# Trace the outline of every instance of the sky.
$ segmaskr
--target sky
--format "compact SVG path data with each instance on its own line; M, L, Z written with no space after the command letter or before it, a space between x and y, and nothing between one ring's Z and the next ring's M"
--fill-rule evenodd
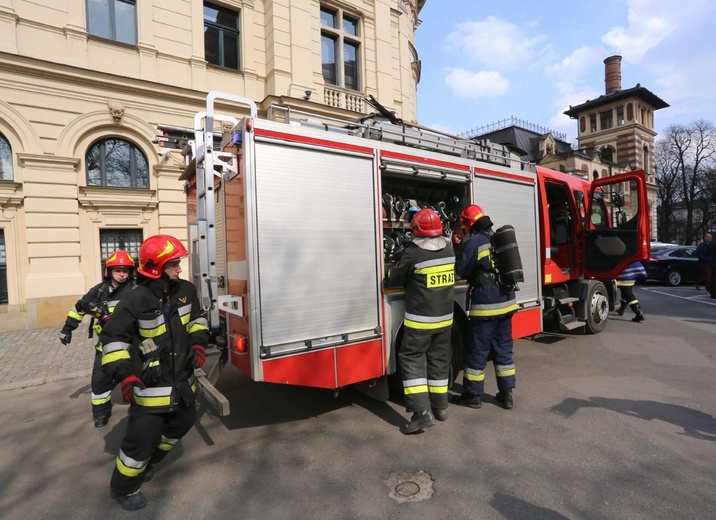
M416 47L422 66L418 94L418 123L449 133L457 134L513 117L565 134L569 143L576 141L577 122L562 113L567 109L604 95L604 58L621 55L622 89L633 88L639 83L671 106L653 114L657 133L674 124L688 124L701 118L716 124L716 3L712 0L594 0L536 2L524 0L428 0L419 15L422 24L416 29Z

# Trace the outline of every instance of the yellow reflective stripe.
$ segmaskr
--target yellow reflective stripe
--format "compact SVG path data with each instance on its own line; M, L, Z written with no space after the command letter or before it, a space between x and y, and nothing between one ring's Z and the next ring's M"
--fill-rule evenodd
M502 370L497 370L495 374L499 377L505 377L515 375L515 368L510 368L512 369Z
M477 257L477 259L478 261L486 257L489 257L491 253L491 249L486 249L486 250L478 252Z
M430 323L419 322L406 319L404 321L404 325L411 328L425 330L429 330L441 328L451 326L453 322L453 319L438 322Z
M135 477L139 475L144 472L145 468L144 467L138 468L132 468L124 464L118 456L116 459L116 466L119 472L123 475L130 477Z
M191 317L190 313L187 313L187 314L180 316L181 323L184 325L185 325L189 322Z
M416 274L432 274L446 272L454 270L454 263L447 264L443 264L424 268L417 269L413 272Z
M148 366L151 367L155 367L160 365L160 364L159 360L154 360L150 362Z
M116 361L123 359L131 359L130 354L127 350L120 350L115 352L103 354L102 365L105 365L110 363Z
M629 302L628 301L626 305L630 305L637 304L639 303L637 299L633 300Z
M82 321L83 317L83 316L79 314L73 309L69 311L68 316L69 317L78 321Z
M196 393L197 385L196 381L195 381L191 384L191 388L194 393Z
M421 393L427 393L428 391L428 385L415 385L417 386L408 387L404 388L404 394L407 395L411 395Z
M142 406L151 407L156 407L169 406L171 403L171 396L148 396L150 397L134 395L134 399L137 404Z
M96 398L91 400L92 405L98 405L106 403L110 401L111 399L111 395L109 395L109 396L101 398Z
M472 381L484 381L485 377L485 373L477 374L479 375L468 373L466 370L463 375L465 379Z
M165 333L166 331L166 326L163 322L162 324L155 328L151 329L145 329L139 328L139 333L142 337L147 338L153 338Z
M497 309L480 310L478 309L470 309L469 316L478 316L482 317L497 316L510 312L518 310L518 306L516 303L509 306Z
M428 388L430 393L436 393L440 394L449 392L448 391L448 386L446 385L444 386L429 386Z
M633 286L635 285L635 281L621 281L617 280L616 285L619 286Z
M160 442L157 446L157 448L163 451L170 451L174 447L173 445L168 443L164 443Z
M193 333L198 331L207 330L208 330L208 327L204 326L205 325L194 323L196 324L191 325L187 330L188 333Z

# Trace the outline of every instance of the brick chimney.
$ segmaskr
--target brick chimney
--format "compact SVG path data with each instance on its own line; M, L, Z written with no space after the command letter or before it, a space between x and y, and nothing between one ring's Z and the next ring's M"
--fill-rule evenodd
M608 95L621 90L621 64L622 56L617 55L606 58L604 61L605 67L605 93Z

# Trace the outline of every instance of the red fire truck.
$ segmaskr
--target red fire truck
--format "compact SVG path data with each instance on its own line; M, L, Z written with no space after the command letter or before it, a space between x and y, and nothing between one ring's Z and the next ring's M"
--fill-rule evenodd
M382 282L394 247L409 238L411 208L430 206L441 212L446 232L459 241L459 215L466 204L477 203L487 211L497 227L510 223L515 229L525 276L517 293L519 311L513 316L514 337L529 337L549 328L565 331L581 328L592 334L604 329L618 294L613 279L628 263L649 257L648 208L643 170L593 181L522 162L507 147L485 141L465 140L381 116L346 122L274 106L261 119L252 100L212 91L207 98L206 111L195 115L194 157L181 179L187 182L192 277L220 344L227 344L231 363L254 380L333 389L359 384L385 396L385 377L395 373L402 332L404 291L383 289ZM465 310L466 282L457 281L454 309L452 377L461 369L462 338L467 322ZM243 117L215 113L215 104L234 107Z

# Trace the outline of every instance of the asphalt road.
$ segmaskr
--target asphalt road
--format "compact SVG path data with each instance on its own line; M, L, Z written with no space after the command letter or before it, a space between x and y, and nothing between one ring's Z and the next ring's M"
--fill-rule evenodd
M514 410L505 411L494 404L495 383L492 369L488 370L486 403L480 411L451 406L448 421L411 437L398 432L407 415L398 403L377 403L347 388L336 397L328 391L253 383L229 367L217 385L231 400L232 416L220 420L200 409L201 419L142 489L150 501L145 509L130 514L109 498L108 482L126 422L126 407L117 404L108 428L94 429L91 423L87 379L74 379L0 392L0 518L7 519L257 519L584 519L716 519L716 368L716 301L691 286L677 289L648 284L636 288L648 320L640 325L615 315L603 333L596 335L543 335L516 343L517 385Z

